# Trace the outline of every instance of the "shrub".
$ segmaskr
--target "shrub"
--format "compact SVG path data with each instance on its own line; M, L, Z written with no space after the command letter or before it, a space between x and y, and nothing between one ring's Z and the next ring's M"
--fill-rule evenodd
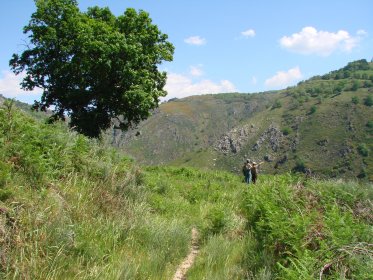
M359 103L359 98L357 96L353 96L355 97L352 97L351 102L352 100L352 103L356 105L357 104Z
M357 91L357 90L360 86L360 85L359 81L355 80L354 79L351 89L353 91Z
M282 129L282 133L285 135L288 135L292 133L292 129L290 127L286 127Z
M364 105L369 106L369 107L373 105L373 99L371 95L367 96L364 100Z
M357 149L360 155L364 156L362 157L367 157L369 154L369 149L365 143L361 143L361 145L360 143Z
M298 172L305 173L306 171L306 167L305 162L301 159L297 159L296 163L293 169L293 171Z
M317 109L316 105L313 105L312 107L311 105L310 112L308 113L313 114L317 111Z

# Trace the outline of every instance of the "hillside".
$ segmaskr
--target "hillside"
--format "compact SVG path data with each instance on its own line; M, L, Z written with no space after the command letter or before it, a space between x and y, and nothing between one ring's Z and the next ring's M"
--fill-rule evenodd
M194 96L179 100L175 100L162 104L158 110L153 113L152 117L145 121L135 130L123 134L116 130L112 131L115 146L121 147L132 155L141 162L152 164L162 164L172 162L178 160L187 153L196 152L211 158L211 152L207 148L213 146L221 136L223 132L228 131L242 124L243 121L249 119L258 112L265 110L265 107L272 103L273 94L266 93L260 95L226 94L214 95Z
M368 63L365 59L349 63L346 67L321 76L316 76L293 87L278 91L252 94L225 94L197 96L167 102L161 105L158 111L136 129L124 135L116 131L112 131L113 143L142 163L151 164L168 164L234 171L238 172L244 159L248 158L258 161L267 161L263 168L266 173L282 173L293 170L303 172L307 169L317 176L355 178L373 180L373 157L369 156L373 149L373 63Z
M315 279L321 275L322 279L369 279L373 278L372 228L373 198L372 185L353 182L314 180L288 174L260 176L258 185L249 187L241 182L241 177L225 172L204 171L185 167L142 167L102 141L93 141L68 130L64 124L47 125L6 103L0 107L0 279L171 279L178 266L187 254L193 227L199 231L199 253L187 276L191 279Z

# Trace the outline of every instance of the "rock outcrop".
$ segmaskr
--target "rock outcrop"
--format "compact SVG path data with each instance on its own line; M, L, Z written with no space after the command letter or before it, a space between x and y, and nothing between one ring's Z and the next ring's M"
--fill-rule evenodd
M241 149L242 146L246 143L249 136L253 134L256 130L255 126L251 124L249 124L242 127L232 129L232 130L225 134L216 142L214 146L215 150L219 151L225 154L228 154L229 152L234 153L238 153Z
M260 149L263 144L267 141L268 141L270 148L275 152L278 150L282 142L282 140L284 136L282 132L276 127L273 125L271 125L259 138L256 142L252 148L253 151L256 151Z

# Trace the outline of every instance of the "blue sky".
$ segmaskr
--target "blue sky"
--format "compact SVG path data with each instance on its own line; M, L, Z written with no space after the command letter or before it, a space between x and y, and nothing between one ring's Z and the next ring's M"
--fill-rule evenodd
M78 0L80 9L84 11L90 6L109 7L115 15L120 15L129 7L147 11L163 33L169 34L169 41L175 45L174 61L160 65L160 69L168 72L168 79L166 87L168 94L167 98L188 96L197 94L227 92L238 92L249 93L286 88L310 77L341 68L351 61L364 58L370 61L373 57L373 0L337 1L295 1L291 0L275 1L264 0L260 1L240 0L190 0L186 1L166 0L128 0L124 1L112 0ZM40 89L33 92L23 92L19 87L20 77L15 77L10 71L8 63L13 53L22 53L26 38L21 29L26 25L35 9L34 0L13 0L0 2L0 32L2 39L0 46L0 94L30 103L40 97Z

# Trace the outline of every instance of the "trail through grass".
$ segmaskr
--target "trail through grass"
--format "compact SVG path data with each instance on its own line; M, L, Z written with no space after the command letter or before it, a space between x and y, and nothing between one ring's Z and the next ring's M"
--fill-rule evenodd
M142 167L101 141L93 141L67 130L64 124L46 125L8 106L0 108L0 279L172 279L180 265L190 252L191 232L194 227L199 231L199 253L186 274L188 280L213 279L316 279L321 272L323 279L372 279L373 263L373 190L372 185L340 181L310 180L291 174L272 176L260 175L258 185L242 184L242 178L230 173L178 167Z
M191 245L189 254L179 266L173 278L173 280L182 280L186 279L186 275L187 271L191 268L194 263L195 259L199 252L199 245L198 236L199 234L197 229L193 227L192 232Z

